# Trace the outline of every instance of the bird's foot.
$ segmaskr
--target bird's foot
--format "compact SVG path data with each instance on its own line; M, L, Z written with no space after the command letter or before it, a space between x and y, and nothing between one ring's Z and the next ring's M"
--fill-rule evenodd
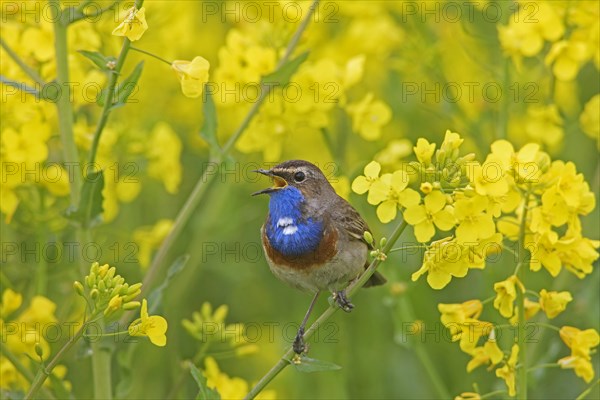
M333 298L336 303L340 308L346 312L351 312L354 307L354 306L349 300L346 296L345 290L341 290L343 291L337 291L333 292Z
M298 355L307 352L308 348L304 341L303 337L304 333L304 328L301 327L298 331L294 341L293 344L293 351Z

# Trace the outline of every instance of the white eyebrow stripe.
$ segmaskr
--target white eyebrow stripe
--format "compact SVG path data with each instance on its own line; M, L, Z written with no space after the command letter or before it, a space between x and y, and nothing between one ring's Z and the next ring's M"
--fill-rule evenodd
M288 217L283 217L278 220L277 225L279 227L287 227L294 224L294 222L292 218Z

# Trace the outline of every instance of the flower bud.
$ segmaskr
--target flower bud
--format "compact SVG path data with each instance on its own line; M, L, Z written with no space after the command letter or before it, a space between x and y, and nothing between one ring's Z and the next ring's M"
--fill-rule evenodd
M94 262L91 267L90 270L90 275L95 274L97 274L99 269L99 264L98 262Z
M109 268L107 273L107 277L112 280L112 279L115 275L116 271L116 268L114 267L110 267L112 268Z
M370 231L364 231L363 236L364 239L368 244L373 245L374 241L374 239Z
M432 192L433 186L430 182L422 182L420 186L420 190L425 194L428 194Z
M43 350L41 346L37 341L34 346L34 350L36 354L38 357L43 358Z
M107 272L109 268L109 265L107 264L105 264L98 268L98 275L102 278L104 278L105 277Z
M380 241L380 248L386 247L385 246L387 243L387 239L386 237L382 237Z
M130 294L136 292L142 287L142 283L137 283L128 287L127 292L127 294Z
M98 282L98 290L101 292L105 292L106 290L106 285L103 279Z
M141 305L142 304L138 301L125 302L122 308L125 310L133 310L139 308Z
M96 282L96 276L94 272L90 272L90 274L85 278L86 284L90 289L93 288Z
M403 282L394 282L390 287L390 292L393 296L397 296L401 295L406 292L407 288L406 284Z
M77 294L81 296L85 295L84 294L84 288L81 282L77 281L76 280L73 284L73 287Z
M136 298L141 292L141 291L137 290L139 291L134 292L123 297L123 301L125 302L129 302Z
M123 286L124 285L117 284L112 290L110 294L110 296L111 298L117 295L120 295L120 292Z
M123 301L122 297L118 296L113 296L115 297L112 297L108 304L107 308L104 310L104 314L107 315L114 312L118 311L121 308Z
M445 150L441 150L441 149L436 152L436 161L440 167L441 166L445 164L446 158L447 155Z
M97 299L99 295L99 292L97 288L93 288L90 292L90 297L93 299Z

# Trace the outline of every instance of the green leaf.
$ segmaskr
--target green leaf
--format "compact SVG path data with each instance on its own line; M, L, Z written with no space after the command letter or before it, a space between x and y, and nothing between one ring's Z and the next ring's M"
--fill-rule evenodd
M189 365L191 373L198 386L199 390L195 400L220 400L221 398L220 394L214 389L208 388L206 379L202 373L194 364L190 362Z
M107 64L111 61L116 62L116 57L108 57L98 52L94 51L78 50L79 53L93 62L100 70L108 72L112 72L112 69L108 68Z
M287 84L290 80L293 75L298 69L303 62L308 58L309 52L304 52L295 58L288 61L275 71L274 72L264 76L262 80L264 84L270 84L272 85L277 84L283 86Z
M205 91L204 89L205 96L205 100L203 106L203 110L204 122L202 127L200 131L200 135L209 145L211 149L219 149L217 138L217 127L218 127L216 110L214 102L212 95L205 85Z
M189 260L190 257L189 254L184 254L176 259L167 271L167 275L164 281L149 294L148 298L148 302L150 305L149 313L151 314L155 312L162 302L162 296L164 291L168 286L172 280L177 274L181 272Z
M133 92L137 88L137 83L141 75L143 69L144 63L142 60L140 63L138 63L130 75L121 82L116 89L116 94L115 92L116 99L112 102L114 103L112 107L113 109L125 105L128 99Z
M333 370L337 370L341 369L341 366L330 362L314 359L303 356L299 357L299 362L293 361L296 359L289 360L290 364L294 366L298 371L306 373L315 372L328 371Z
M99 170L91 173L85 177L81 190L80 202L77 209L67 211L67 217L73 220L80 222L83 227L88 228L100 222L103 209L102 204L103 200L102 191L104 187L104 180L103 171Z

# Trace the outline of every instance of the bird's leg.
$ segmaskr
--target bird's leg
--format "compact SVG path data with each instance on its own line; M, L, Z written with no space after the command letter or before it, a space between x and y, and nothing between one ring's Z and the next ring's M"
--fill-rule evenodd
M351 312L351 311L354 307L354 306L349 300L346 296L345 289L344 290L338 291L334 291L333 294L333 298L336 303L340 308L346 312Z
M307 351L306 346L304 342L303 336L305 331L305 327L319 295L321 291L317 291L311 302L309 307L301 324L298 330L297 334L293 343L293 349L296 354L301 354Z

